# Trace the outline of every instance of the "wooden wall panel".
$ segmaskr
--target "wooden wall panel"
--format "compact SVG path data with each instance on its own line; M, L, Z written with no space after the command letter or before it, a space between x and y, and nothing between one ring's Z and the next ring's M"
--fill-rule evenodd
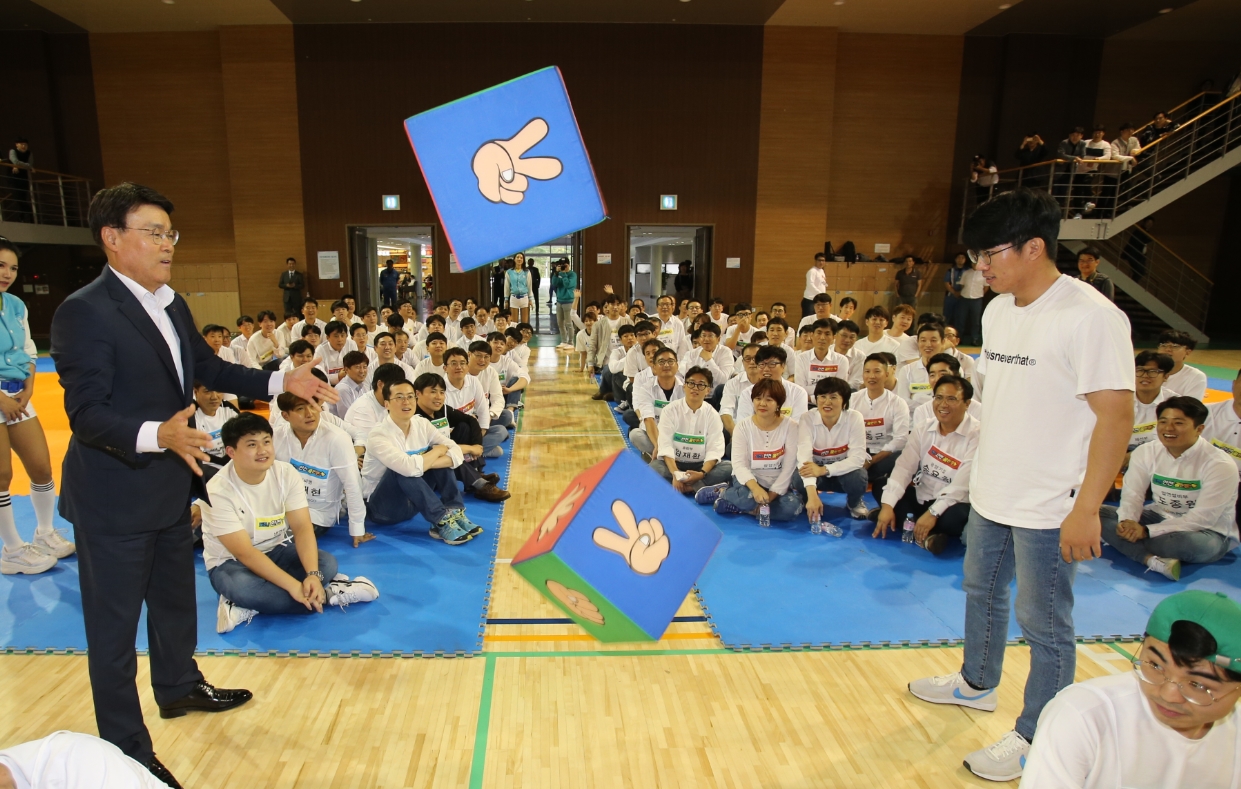
M838 37L834 134L832 148L826 236L837 246L850 239L860 251L872 256L874 243L891 243L892 255L905 251L938 261L942 258L956 125L963 43L963 37L842 34Z
M748 297L752 276L763 31L759 27L670 25L502 24L303 25L294 28L307 259L320 250L348 250L347 225L437 225L437 217L401 124L410 115L552 64L561 68L612 219L585 232L584 295L588 299L602 298L604 283L625 292L626 224L714 225L713 290L730 301ZM441 277L440 296L479 294L477 274ZM660 212L657 197L664 193L679 194L680 211ZM381 211L382 194L401 194L401 211ZM613 254L613 266L597 266L594 261L600 251ZM329 295L311 271L312 292L319 298ZM725 270L725 257L742 257L742 269ZM522 45L496 47L520 29ZM437 270L443 270L448 250L436 245Z
M219 30L234 235L241 311L254 316L260 309L274 309L281 315L282 292L277 285L288 255L300 258L302 271L316 262L306 258L293 32L292 25L223 27ZM334 295L326 291L318 294L325 299Z
M108 185L128 180L144 184L164 193L176 206L173 221L183 238L177 247L172 285L180 292L224 292L237 290L234 237L219 40L215 32L136 34L92 34L90 39L104 173Z
M763 75L755 235L753 301L765 305L781 300L796 305L806 270L812 266L814 252L822 250L827 214L836 84L837 34L834 28L766 26L764 33Z

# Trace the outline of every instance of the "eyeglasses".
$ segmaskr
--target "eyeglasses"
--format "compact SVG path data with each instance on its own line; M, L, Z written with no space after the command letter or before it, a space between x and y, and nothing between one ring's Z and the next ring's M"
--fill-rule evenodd
M946 396L936 395L932 398L934 403L941 404L945 403L955 405L959 404L964 401L960 398L955 396Z
M396 394L390 396L389 401L401 404L407 404L415 401L416 396L412 394Z
M446 364L447 367L452 368L464 368L468 366L468 361L457 359L453 359Z
M1009 249L1015 248L1016 244L1011 244L1007 246L991 252L984 250L966 250L967 257L976 265L981 265L985 256L987 265L991 265L993 257Z
M773 370L782 364L776 360L767 360L756 364L760 369Z
M733 316L739 319L749 317L751 317L752 313L743 311L743 312L734 313L736 314Z
M1136 378L1155 378L1164 374L1163 370L1156 368L1153 369L1149 368L1140 367L1135 369Z
M1159 350L1169 349L1167 350L1183 349L1188 347L1182 344L1171 342L1163 342L1157 346Z
M1175 682L1168 678L1164 667L1150 660L1134 659L1132 663L1140 680L1144 683L1161 687L1165 684L1171 683L1175 686L1186 701L1197 706L1209 706L1237 690L1241 685L1237 685L1227 691L1211 689L1196 681Z
M124 230L132 230L142 232L148 234L154 243L159 244L167 240L174 246L179 242L179 230L162 231L144 228L133 228L126 226L117 229Z
M702 381L690 381L684 383L684 390L705 391L711 387L708 383Z
M676 359L671 359L666 358L662 359L655 360L655 364L662 367L666 367L676 365L677 363Z

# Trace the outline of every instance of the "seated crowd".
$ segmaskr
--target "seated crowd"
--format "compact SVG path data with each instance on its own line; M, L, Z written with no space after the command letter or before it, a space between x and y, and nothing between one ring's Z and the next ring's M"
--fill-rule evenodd
M874 538L895 533L936 555L962 534L970 513L969 478L983 416L984 380L975 373L975 358L957 349L960 334L942 315L874 306L855 322L856 301L845 297L834 314L831 295L821 292L808 301L814 312L792 327L782 302L758 311L745 302L734 305L730 315L721 300L713 299L705 312L701 301L659 297L654 315L645 314L640 299L627 307L616 295L585 305L575 346L580 367L599 374L594 400L613 401L634 449L678 491L721 513L754 517L761 526L804 519L813 532L841 533L838 525L825 524L823 492L844 493L847 516L872 520ZM1121 554L1171 579L1179 580L1182 563L1212 564L1238 545L1238 481L1241 470L1241 398L1205 406L1207 376L1184 363L1196 344L1187 333L1167 330L1156 348L1136 354L1135 424L1121 483L1100 513L1104 540ZM869 488L878 506L868 510L862 499ZM1233 386L1235 399L1241 397L1241 375Z

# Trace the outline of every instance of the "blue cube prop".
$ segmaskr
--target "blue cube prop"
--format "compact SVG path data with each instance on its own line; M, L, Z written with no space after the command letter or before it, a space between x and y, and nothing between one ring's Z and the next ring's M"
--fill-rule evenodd
M631 452L621 451L577 475L510 564L541 593L602 642L659 640L722 538L722 533L689 498L679 493Z
M606 209L558 67L549 67L407 118L406 130L440 218L448 243L463 272L604 221Z

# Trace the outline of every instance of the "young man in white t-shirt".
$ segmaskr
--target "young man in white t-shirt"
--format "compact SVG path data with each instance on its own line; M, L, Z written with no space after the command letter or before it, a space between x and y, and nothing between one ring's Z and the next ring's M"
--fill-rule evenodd
M1241 371L1239 371L1232 384L1233 399L1210 404L1208 408L1210 415L1202 437L1227 454L1241 471ZM1239 498L1236 521L1241 524L1241 498Z
M1241 786L1241 728L1236 707L1241 691L1241 606L1221 593L1192 590L1165 597L1153 610L1133 670L1068 686L1046 705L1039 720L1039 735L1027 758L1021 789L1163 789L1173 787L1200 789Z
M247 413L224 424L223 441L230 461L207 485L210 502L200 501L203 525L204 559L211 585L220 596L217 612L217 632L225 633L261 614L322 613L324 603L341 606L378 599L376 586L362 576L352 581L338 575L336 558L318 548L305 491L299 475L288 463L276 460L271 424L258 415Z
M888 352L895 353L900 344L899 340L888 335L886 330L890 324L890 316L886 308L880 305L875 305L866 311L864 321L868 331L867 336L859 339L854 346L865 356L880 352Z
M798 330L806 326L811 325L820 320L832 319L832 297L826 293L820 293L812 299L813 313L802 317L797 326Z
M1120 468L1132 428L1134 372L1129 322L1124 313L1087 283L1059 274L1054 259L1062 209L1047 193L1020 189L996 196L975 210L966 222L963 235L980 272L997 295L984 315L984 344L976 370L987 394L969 491L970 505L963 586L966 593L965 656L960 672L910 682L910 693L927 701L994 711L1008 634L1010 581L1018 580L1017 618L1031 649L1024 707L1014 729L996 743L966 756L965 763L973 773L992 781L1017 779L1043 705L1074 679L1076 647L1072 618L1075 563L1100 556L1101 548L1099 509ZM1031 430L1040 414L1055 414L1056 430Z
M1206 374L1196 368L1188 366L1185 362L1196 346L1196 342L1188 333L1172 330L1167 330L1160 334L1158 348L1159 352L1170 355L1175 363L1167 381L1168 388L1182 395L1201 400L1205 399L1208 382Z
M344 419L351 405L359 398L367 394L366 379L370 363L368 357L361 351L351 350L342 357L343 370L339 381L334 388L341 399L332 406L332 412L339 418Z

